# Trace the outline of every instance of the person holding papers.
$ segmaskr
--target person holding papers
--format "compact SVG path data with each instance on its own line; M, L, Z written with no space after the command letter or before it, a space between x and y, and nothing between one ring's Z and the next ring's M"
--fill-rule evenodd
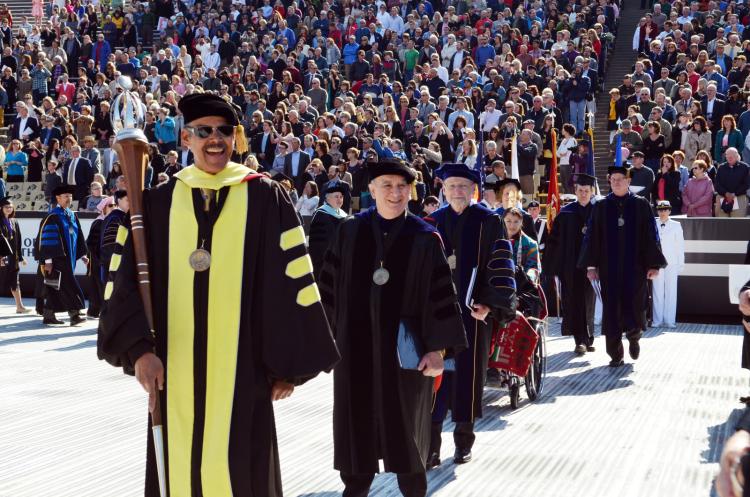
M319 280L321 297L342 358L334 369L334 467L339 471L345 486L343 497L366 497L381 460L385 471L396 473L399 488L405 497L425 497L427 490L426 467L430 436L430 414L433 398L434 378L443 372L444 360L466 348L466 337L448 264L436 229L408 212L407 207L415 174L401 159L384 159L369 168L369 189L376 206L341 222L328 250ZM411 354L402 354L401 335L412 338ZM420 357L414 361L404 360L415 355Z
M454 434L455 450L454 461L457 465L471 461L474 439L474 420L482 417L482 398L492 332L492 318L503 325L515 318L516 303L515 266L511 253L511 247L500 219L494 212L477 203L472 203L474 191L481 182L479 171L469 168L463 164L445 164L437 172L443 182L443 192L448 205L434 212L427 220L436 226L443 241L454 284L458 293L463 323L467 333L468 349L456 355L456 370L446 372L433 409L431 446L427 465L429 469L440 464L441 436L443 421L450 406L455 424Z

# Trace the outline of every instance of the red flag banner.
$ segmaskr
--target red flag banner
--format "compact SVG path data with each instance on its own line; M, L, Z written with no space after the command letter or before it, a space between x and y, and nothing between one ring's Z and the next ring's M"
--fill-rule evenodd
M554 219L559 212L560 208L560 196L558 182L557 178L558 174L558 169L556 153L557 149L556 129L551 129L551 146L552 154L551 163L549 171L549 181L547 201L547 223L548 229L551 229Z

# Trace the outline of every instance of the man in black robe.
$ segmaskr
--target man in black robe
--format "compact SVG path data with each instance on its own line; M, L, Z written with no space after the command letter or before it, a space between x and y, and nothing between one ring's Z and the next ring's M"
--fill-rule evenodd
M603 307L602 332L606 337L606 347L611 359L610 366L615 367L623 365L624 350L622 343L622 333L626 335L629 342L629 354L632 359L638 359L640 352L639 340L647 327L646 314L648 305L647 296L648 279L656 278L659 269L665 267L667 263L662 253L655 221L649 202L645 198L632 194L629 190L630 180L628 167L614 166L608 169L611 193L594 205L584 238L583 246L578 262L578 267L587 270L587 278L601 281L602 303Z
M445 374L433 412L429 468L440 464L441 435L443 422L449 408L455 423L454 436L455 448L454 461L458 464L469 462L472 457L472 447L475 439L474 421L482 416L482 400L492 333L492 318L502 325L515 318L516 301L514 272L515 268L510 243L505 237L504 226L499 216L482 205L471 201L474 190L481 183L479 172L462 164L446 164L437 171L443 181L443 192L449 205L435 211L427 220L435 224L443 240L454 283L458 293L463 323L467 333L468 348L456 356L456 370Z
M562 308L562 335L573 336L575 341L575 352L578 356L595 351L594 342L594 316L596 296L592 283L587 277L586 270L577 267L587 223L593 207L591 200L593 193L595 177L579 173L574 179L577 201L563 207L553 223L547 241L544 270L560 279Z
M84 295L74 275L76 263L79 258L88 265L86 241L76 214L70 209L75 188L64 184L52 191L58 205L43 219L38 236L39 256L39 272L50 282L59 278L59 288L45 283L43 292L44 298L43 325L64 324L55 317L55 312L68 312L72 326L85 322L86 318L79 313L85 306Z
M239 120L232 106L216 95L196 93L183 97L178 104L186 123L180 136L194 154L195 164L182 170L163 185L143 192L144 222L150 268L154 328L151 332L137 286L133 244L125 226L120 226L109 270L116 278L106 284L98 341L98 356L134 375L149 394L151 410L159 394L164 424L169 495L176 496L211 495L281 497L282 491L272 401L288 397L295 386L332 367L339 357L323 309L305 245L305 236L287 192L278 184L230 160ZM146 497L160 495L151 433L149 429L146 483Z
M430 418L434 378L444 370L443 357L451 357L466 347L466 339L454 288L439 236L434 228L406 210L415 173L399 159L388 159L370 168L370 190L376 206L343 221L328 251L320 278L321 292L342 358L334 371L334 464L345 484L344 497L366 497L381 458L386 472L397 473L399 487L405 497L425 497L427 488L425 467L430 441ZM407 364L400 344L402 336L413 336L414 363Z

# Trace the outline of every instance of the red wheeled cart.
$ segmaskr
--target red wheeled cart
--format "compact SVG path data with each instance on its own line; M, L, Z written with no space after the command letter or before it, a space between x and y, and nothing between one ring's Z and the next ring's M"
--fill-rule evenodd
M514 410L520 403L520 387L524 385L529 399L534 402L543 392L546 374L546 339L548 332L547 310L546 299L540 285L537 289L541 304L530 306L519 305L520 309L515 318L507 327L494 329L488 368L499 372L487 377L495 379L488 382L488 386L508 387L511 406Z

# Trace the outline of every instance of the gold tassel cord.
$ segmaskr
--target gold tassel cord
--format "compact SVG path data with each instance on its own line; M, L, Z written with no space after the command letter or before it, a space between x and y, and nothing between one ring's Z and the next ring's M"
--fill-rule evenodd
M235 150L240 154L246 153L249 149L247 138L245 134L244 125L240 124L235 127Z

